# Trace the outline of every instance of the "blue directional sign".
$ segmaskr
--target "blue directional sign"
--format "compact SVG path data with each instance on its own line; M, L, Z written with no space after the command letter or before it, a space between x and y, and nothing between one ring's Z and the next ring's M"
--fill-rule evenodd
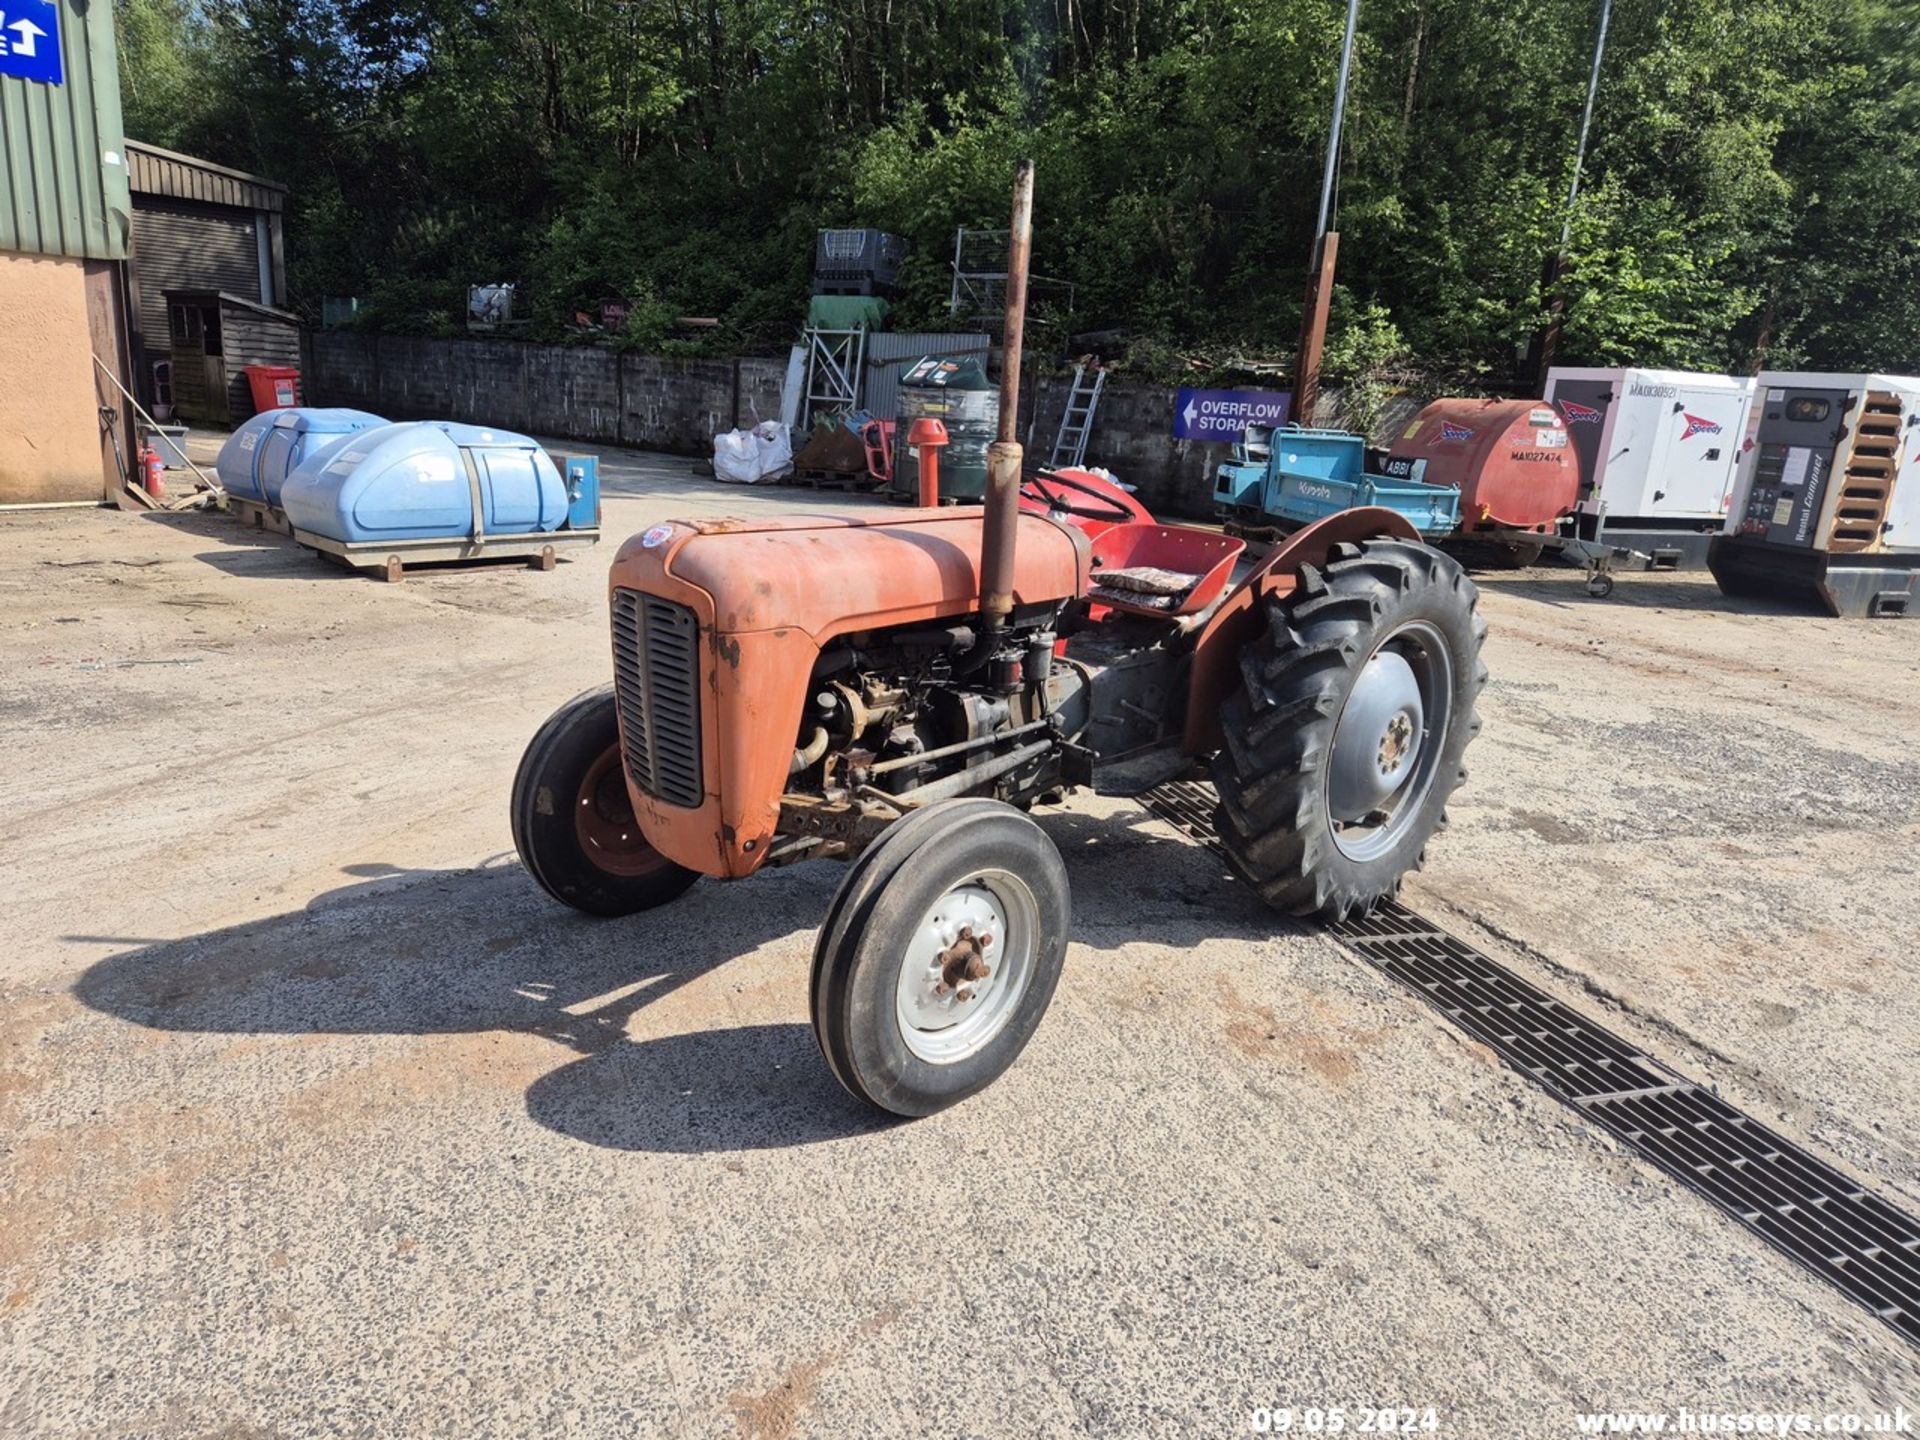
M1238 443L1249 425L1283 426L1286 422L1292 400L1289 392L1181 388L1177 395L1173 431L1174 438L1224 443Z
M63 80L62 54L59 30L59 5L56 0L0 0L0 74L50 84L60 84Z

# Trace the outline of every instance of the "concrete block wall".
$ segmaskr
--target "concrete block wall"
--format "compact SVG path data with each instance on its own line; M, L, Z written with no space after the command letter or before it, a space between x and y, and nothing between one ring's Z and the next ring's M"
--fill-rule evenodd
M528 401L527 431L580 439L602 439L618 433L622 404L620 357L611 351L595 349L575 352L522 345L512 346L521 353ZM476 396L475 409L484 408L484 402Z
M710 454L713 434L733 427L737 361L676 360L632 354L620 356L621 411L618 443L644 448Z
M448 419L576 440L696 454L709 454L714 433L778 416L784 360L688 360L619 353L598 347L544 346L503 339L434 339L335 331L310 334L306 359L306 389L310 403L361 408L396 419Z
M786 359L746 358L737 362L739 385L735 414L737 425L747 427L769 420L781 419L781 399L787 368Z

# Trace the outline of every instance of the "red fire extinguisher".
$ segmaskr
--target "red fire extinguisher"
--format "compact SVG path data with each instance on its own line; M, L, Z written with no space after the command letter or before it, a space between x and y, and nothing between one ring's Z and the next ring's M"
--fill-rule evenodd
M160 497L165 496L164 464L155 447L149 442L141 457L145 491L151 496Z

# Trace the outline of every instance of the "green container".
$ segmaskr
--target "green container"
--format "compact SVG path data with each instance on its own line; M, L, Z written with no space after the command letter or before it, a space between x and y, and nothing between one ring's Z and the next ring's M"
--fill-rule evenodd
M925 417L938 418L946 427L949 443L941 452L938 464L939 495L946 500L981 501L986 489L988 449L997 437L1000 400L978 357L929 356L911 365L899 380L894 451L895 458L891 492L897 498L912 500L919 490L919 456L906 440L914 420Z
M875 333L884 327L889 307L884 299L868 296L816 296L810 298L808 314L808 327L823 330L848 330L861 327Z

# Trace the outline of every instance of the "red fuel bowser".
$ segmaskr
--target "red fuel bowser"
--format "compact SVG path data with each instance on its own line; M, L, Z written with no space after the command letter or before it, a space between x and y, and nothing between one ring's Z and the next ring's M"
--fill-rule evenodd
M1453 398L1434 401L1422 410L1390 446L1383 472L1397 478L1416 478L1430 484L1460 488L1460 532L1464 538L1477 532L1516 531L1551 536L1560 518L1572 513L1578 498L1579 468L1557 408L1540 400L1494 400Z

